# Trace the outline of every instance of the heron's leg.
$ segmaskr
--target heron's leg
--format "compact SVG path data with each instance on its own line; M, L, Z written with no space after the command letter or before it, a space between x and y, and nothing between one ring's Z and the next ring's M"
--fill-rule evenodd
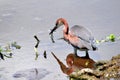
M88 50L86 50L86 54L85 58L89 58Z
M77 50L78 49L74 48L74 52L75 56L79 56L77 54Z

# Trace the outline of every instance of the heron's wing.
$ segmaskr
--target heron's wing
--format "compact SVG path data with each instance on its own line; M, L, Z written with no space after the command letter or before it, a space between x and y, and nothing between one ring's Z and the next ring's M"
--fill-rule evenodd
M84 27L82 26L76 25L72 27L71 26L70 33L72 35L78 36L81 40L88 42L89 43L91 43L94 39L94 37L92 36L90 31Z

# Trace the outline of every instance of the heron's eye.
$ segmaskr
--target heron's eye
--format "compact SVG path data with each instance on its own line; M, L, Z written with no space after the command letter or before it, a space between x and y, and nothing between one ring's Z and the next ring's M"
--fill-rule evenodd
M56 26L59 27L63 25L63 22L59 21L57 23L56 21Z

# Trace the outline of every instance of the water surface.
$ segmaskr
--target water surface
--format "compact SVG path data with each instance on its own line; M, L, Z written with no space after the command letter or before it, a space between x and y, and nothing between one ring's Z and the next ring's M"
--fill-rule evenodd
M60 18L61 17L66 18L68 22L70 27L76 24L78 24L86 27L90 29L94 36L97 40L103 39L108 35L112 33L116 35L116 36L120 36L120 29L119 25L120 21L120 1L118 0L107 0L103 1L99 0L91 0L93 1L87 0L62 0L60 1L52 0L2 0L0 2L0 44L3 45L9 42L16 41L23 47L19 50L14 50L14 54L12 59L7 59L4 61L0 61L1 66L0 68L4 68L4 70L0 72L0 76L1 74L0 80L19 80L17 79L12 77L12 73L13 74L18 71L33 68L35 67L44 68L53 73L50 74L44 78L41 79L43 80L47 80L49 77L51 80L54 78L58 80L59 79L67 80L66 75L62 74L60 70L59 66L56 61L49 52L54 52L65 64L65 59L68 54L72 52L73 52L73 48L68 44L64 41L60 40L56 40L62 36L62 28L60 28L55 34L55 38L56 42L57 43L53 44L50 39L49 34L50 29L54 27L56 19ZM92 52L90 50L90 57L94 59L95 61L100 60L107 60L111 58L111 57L120 53L120 42L119 41L112 43L108 43L102 44L98 46L98 51ZM40 44L38 50L40 55L37 61L34 60L35 55L34 48L33 50L35 43L36 45L36 40L34 39L33 35L37 35L40 40ZM44 59L43 54L44 50L46 50L48 55L48 59ZM84 52L79 52L79 56L84 55ZM63 77L61 79L61 76L65 76Z

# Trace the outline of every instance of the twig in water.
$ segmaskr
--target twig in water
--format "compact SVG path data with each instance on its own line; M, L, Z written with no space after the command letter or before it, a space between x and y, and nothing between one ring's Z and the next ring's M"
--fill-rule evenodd
M43 54L43 55L45 59L47 59L47 55L45 50Z
M38 41L37 42L34 48L36 55L35 59L36 61L39 55L38 54L38 50L37 49L40 41L35 34L34 38Z
M36 35L34 37L37 41L37 45L36 43L35 48L39 48L38 47L40 41Z

